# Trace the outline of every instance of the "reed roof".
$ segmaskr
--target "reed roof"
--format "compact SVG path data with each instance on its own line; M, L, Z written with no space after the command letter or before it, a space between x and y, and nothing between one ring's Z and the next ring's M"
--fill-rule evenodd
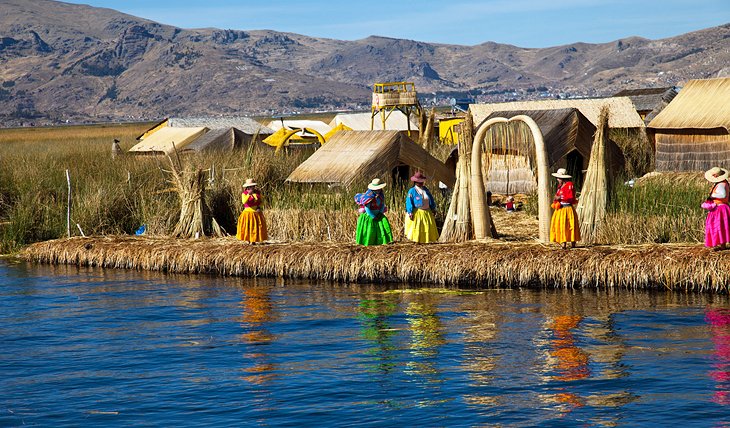
M373 118L370 112L363 113L338 113L330 123L330 126L335 127L341 123L352 129L360 131L371 130L371 122L374 130L382 130L382 122L379 114ZM386 126L385 130L408 130L409 122L409 118L399 110L392 111L386 121ZM410 125L410 130L418 130L418 125L411 120Z
M236 128L223 128L221 129L212 129L192 141L184 147L184 151L196 151L219 150L230 150L241 144L241 139L239 135L236 135L242 131L236 132Z
M590 157L593 135L596 129L586 117L576 108L566 108L551 110L518 110L496 111L487 116L482 123L490 118L501 117L509 118L520 115L530 116L537 124L542 134L548 153L548 160L551 167L573 150L577 150L586 160Z
M672 102L657 115L647 126L652 129L710 129L721 128L730 133L730 91L730 78L717 78L713 79L690 80L682 89Z
M129 152L134 153L170 154L176 150L183 150L189 144L208 131L208 128L203 127L183 128L163 127L148 136L138 144L129 149Z
M271 134L275 131L248 117L240 116L236 117L186 117L188 118L173 117L168 119L168 126L175 127L206 127L210 129L218 129L235 128L247 134L252 135L256 134L265 135Z
M615 94L614 97L628 97L634 105L637 111L653 111L659 106L665 107L677 94L675 87L662 87L660 88L651 88L629 89L623 90Z
M601 106L608 105L610 113L609 124L610 128L641 128L645 126L634 105L628 97L610 97L608 98L574 99L523 101L483 104L470 104L470 110L473 114L475 123L481 123L491 114L497 111L547 110L573 108L579 110L593 125L597 127Z
M449 186L453 185L455 181L454 173L441 162L411 140L403 131L343 131L334 134L330 140L293 171L285 181L292 182L338 184L348 186L356 182L389 175L396 166L404 164L421 171L429 177L442 182Z
M248 135L268 135L273 134L273 130L254 120L248 117L239 116L241 117L196 117L180 118L176 117L166 118L157 123L138 136L136 140L143 140L161 129L166 127L183 128L195 128L204 127L210 129L224 129L235 128Z

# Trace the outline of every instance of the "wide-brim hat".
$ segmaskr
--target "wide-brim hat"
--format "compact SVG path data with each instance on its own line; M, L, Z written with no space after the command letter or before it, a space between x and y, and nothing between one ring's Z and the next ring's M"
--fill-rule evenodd
M424 183L427 179L427 178L422 172L418 171L411 177L410 178L411 181L418 183Z
M243 185L244 188L256 186L258 184L254 182L253 179L246 179L246 180Z
M567 174L567 172L565 168L559 168L556 172L551 174L553 177L560 178L571 178L571 175Z
M372 180L372 182L368 185L368 189L373 190L378 190L383 188L386 187L386 183L382 182L379 178L376 178Z
M714 167L707 171L706 171L704 175L707 181L715 183L723 181L727 179L730 174L727 170L719 167Z

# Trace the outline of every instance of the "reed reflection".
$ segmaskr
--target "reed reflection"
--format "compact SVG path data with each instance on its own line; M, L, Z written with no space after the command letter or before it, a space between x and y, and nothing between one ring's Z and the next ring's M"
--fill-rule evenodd
M273 321L272 304L267 287L246 287L243 291L243 298L240 304L243 314L241 320L244 333L240 334L241 341L247 344L245 357L251 365L242 369L245 374L242 378L251 383L260 385L271 381L275 376L276 366L270 361L270 357L266 352L266 347L274 338L273 334L266 328L266 324Z
M722 308L707 308L705 318L710 327L712 338L714 345L714 356L713 370L709 373L711 377L716 383L712 401L718 404L725 405L730 405L730 309Z
M405 312L411 332L410 355L414 358L406 364L407 370L414 374L423 375L425 380L433 382L441 382L439 369L437 364L439 351L445 342L443 335L443 325L437 313L433 295L425 294L413 296L413 301L408 302Z
M393 337L396 333L397 329L392 328L389 319L397 310L397 304L394 300L367 298L361 298L358 308L358 318L361 324L361 336L375 345L366 352L373 357L374 364L373 370L384 373L388 373L396 368L395 358L396 346L393 341Z

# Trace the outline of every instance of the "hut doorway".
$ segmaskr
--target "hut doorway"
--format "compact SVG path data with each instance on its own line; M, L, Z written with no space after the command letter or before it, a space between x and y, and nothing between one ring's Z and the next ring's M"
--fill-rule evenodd
M410 165L400 164L394 168L391 172L392 182L396 185L402 186L406 186L410 178Z
M573 150L566 155L566 170L569 175L571 175L573 184L574 184L576 192L580 192L583 183L584 175L583 173L584 169L584 158L577 150Z

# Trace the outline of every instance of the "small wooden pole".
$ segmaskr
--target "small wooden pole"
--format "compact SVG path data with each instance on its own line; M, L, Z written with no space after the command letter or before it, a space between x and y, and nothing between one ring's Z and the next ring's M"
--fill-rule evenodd
M67 206L67 237L71 237L71 225L70 227L71 222L70 218L71 208L71 190L70 171L66 168L65 172L67 180L68 191Z

